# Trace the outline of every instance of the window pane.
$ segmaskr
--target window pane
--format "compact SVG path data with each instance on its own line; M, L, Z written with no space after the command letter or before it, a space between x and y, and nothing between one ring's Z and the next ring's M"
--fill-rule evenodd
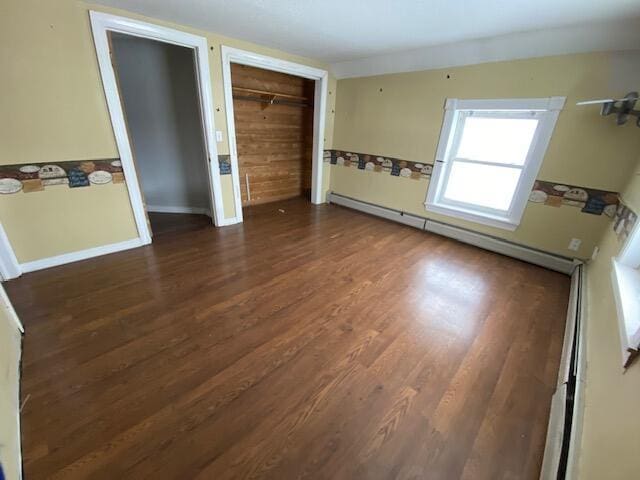
M461 158L492 162L508 164L524 165L529 148L538 123L538 119L506 118L496 118L476 117L470 116L465 119L462 136L456 157Z
M446 199L504 211L509 209L522 170L514 168L454 161L451 167L451 171L444 195Z

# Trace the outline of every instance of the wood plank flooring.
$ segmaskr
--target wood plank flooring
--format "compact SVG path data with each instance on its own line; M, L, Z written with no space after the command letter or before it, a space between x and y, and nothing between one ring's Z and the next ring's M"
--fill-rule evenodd
M552 391L556 380L569 290L569 277L440 237L332 205L314 206L298 199L245 209L245 224L217 229L206 226L154 236L154 245L25 275L5 286L26 327L21 394L26 401L22 418L25 477L31 480L48 478L77 479L225 479L248 478L294 479L537 479L540 466Z

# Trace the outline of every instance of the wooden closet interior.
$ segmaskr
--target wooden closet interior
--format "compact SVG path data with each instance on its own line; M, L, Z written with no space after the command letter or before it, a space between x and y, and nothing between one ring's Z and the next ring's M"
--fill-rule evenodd
M315 81L286 74L239 64L231 64L234 114L242 205L246 206L267 203L300 196L310 197L311 185Z

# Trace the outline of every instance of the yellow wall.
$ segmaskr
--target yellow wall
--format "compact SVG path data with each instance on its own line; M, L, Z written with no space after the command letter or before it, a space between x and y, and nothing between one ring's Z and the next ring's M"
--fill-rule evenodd
M218 144L218 154L228 154L220 52L220 45L236 47L320 68L328 68L321 63L242 41L149 18L123 11L71 0L48 2L37 0L4 0L0 6L0 91L5 92L0 99L0 165L119 157L111 126L98 68L88 15L90 9L112 13L167 26L206 37L209 45L211 74L215 128L223 131L224 141ZM35 193L0 196L0 216L20 262L61 254L129 239L133 220L125 189L113 190L111 223L93 232L93 224L101 219L79 215L88 221L53 223L48 219L71 205L72 189L66 189L64 194L49 187L37 197ZM108 207L104 203L104 193L90 186L82 196L83 205L73 207L81 212L102 211ZM330 148L332 141L336 80L330 78L325 145ZM231 183L223 180L223 193L225 217L235 216ZM33 228L26 223L41 224L38 238L21 245ZM35 198L42 202L39 209L34 206ZM53 244L48 241L49 236L58 238ZM10 209L12 215L8 222L5 216ZM22 222L15 220L20 216L26 216Z
M46 191L6 195L0 200L0 217L18 259L21 263L71 252L137 238L137 231L125 185L109 183L105 185L95 185L88 187L71 189L64 185L46 187Z
M619 56L612 54L584 54L541 58L418 72L339 80L333 145L335 149L394 157L406 160L433 163L443 117L445 98L509 98L567 96L566 106L560 116L538 178L544 180L619 192L633 167L640 144L640 138L634 126L617 127L613 119L599 117L597 107L579 107L574 104L580 100L627 94L615 79ZM588 258L606 223L606 219L583 213L574 207L564 206L558 208L530 203L519 227L514 233L426 212L424 204L428 182L392 177L383 173L370 173L339 166L332 166L331 187L335 192L377 203L486 233L562 255L574 256L567 246L572 237L584 240L577 257ZM640 60L640 53L629 56L629 61ZM370 175L371 179L363 180L363 175Z
M636 362L623 375L620 340L618 330L615 305L611 284L611 259L620 252L622 245L610 226L601 241L599 255L587 268L587 343L586 347L587 361L584 421L578 475L581 480L611 480L637 478L640 467L640 415L638 409L640 402L640 364ZM640 165L627 188L623 192L623 200L636 214L640 213Z
M235 209L232 178L231 175L220 175L223 196L224 218L231 218L235 217Z
M19 395L19 366L21 351L21 336L13 319L9 317L8 306L5 301L4 290L0 294L0 463L8 480L17 480L21 475L20 452L20 434L18 430ZM4 288L0 284L0 290Z

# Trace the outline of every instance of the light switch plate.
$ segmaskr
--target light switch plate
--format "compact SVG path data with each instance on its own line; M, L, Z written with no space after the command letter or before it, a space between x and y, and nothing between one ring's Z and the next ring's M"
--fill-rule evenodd
M216 130L215 134L216 136L216 142L218 142L219 143L223 141L223 132L219 130Z

